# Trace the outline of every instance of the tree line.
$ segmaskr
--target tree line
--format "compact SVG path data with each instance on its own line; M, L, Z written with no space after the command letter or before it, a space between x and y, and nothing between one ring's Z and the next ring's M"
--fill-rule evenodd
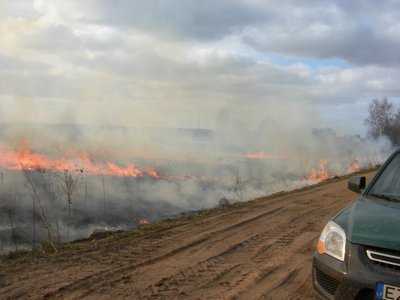
M400 146L400 109L395 110L392 103L386 98L380 99L374 99L369 105L368 110L369 114L364 122L368 127L368 135L374 138L378 138L380 136L385 136L389 138L393 145Z

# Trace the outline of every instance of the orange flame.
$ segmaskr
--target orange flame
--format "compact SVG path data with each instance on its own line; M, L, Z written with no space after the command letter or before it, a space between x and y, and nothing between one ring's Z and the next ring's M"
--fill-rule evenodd
M149 225L151 223L146 219L143 219L139 220L139 225L141 226L145 225Z
M89 174L102 175L107 175L121 177L138 177L149 176L155 178L161 178L161 174L149 167L144 169L138 169L134 164L129 164L126 166L120 166L114 163L108 162L104 164L100 163L94 163L89 154L85 152L81 152L71 149L68 151L68 155L65 157L54 159L49 158L41 154L31 151L29 144L26 140L21 143L21 149L16 151L6 150L0 149L0 168L11 170L20 170L24 169L31 170L52 170L57 171L76 170L78 169L84 171Z
M319 166L318 169L312 169L310 175L308 176L308 180L313 181L320 181L328 179L328 178L332 176L326 171L327 161L323 160L322 160L318 162Z
M243 155L243 158L254 159L265 159L282 160L287 160L287 157L283 156L280 156L269 154L263 152L259 152L257 153L251 153Z
M357 172L361 170L361 167L358 161L359 160L355 160L350 164L349 169L350 173L353 172Z

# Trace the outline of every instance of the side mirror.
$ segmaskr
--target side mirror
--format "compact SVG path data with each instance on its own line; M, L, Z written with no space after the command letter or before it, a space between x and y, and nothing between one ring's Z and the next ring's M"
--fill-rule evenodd
M348 182L348 188L352 191L353 191L359 194L365 189L366 185L366 177L364 176L351 176Z

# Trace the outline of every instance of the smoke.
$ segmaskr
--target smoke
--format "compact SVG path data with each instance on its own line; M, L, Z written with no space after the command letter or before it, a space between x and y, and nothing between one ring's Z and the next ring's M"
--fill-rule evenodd
M7 170L7 163L3 161L0 179L0 252L36 246L48 239L48 231L44 225L43 217L50 223L50 230L57 240L64 242L87 237L95 229L126 229L138 227L141 220L154 221L175 216L185 212L212 208L222 204L244 201L280 191L290 190L314 183L327 177L340 176L361 168L370 167L383 162L393 149L387 139L371 140L354 135L343 136L328 128L314 128L315 122L304 110L282 112L276 109L250 117L227 107L215 112L216 130L198 128L194 129L157 127L102 126L96 125L59 124L48 125L28 123L4 124L0 127L2 145L0 150L21 151L21 142L28 144L30 153L37 153L53 160L68 159L74 161L74 168L67 170L28 167L24 170ZM88 156L91 164L105 166L110 162L122 168L132 164L139 169L153 168L160 177L145 172L138 177L89 172L85 161L76 155L83 152ZM74 181L69 200L66 174Z

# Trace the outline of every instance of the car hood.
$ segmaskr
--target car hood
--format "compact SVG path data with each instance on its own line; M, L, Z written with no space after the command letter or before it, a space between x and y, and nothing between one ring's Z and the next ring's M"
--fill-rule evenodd
M337 223L345 230L348 241L353 243L379 247L396 250L400 250L400 203L390 202L383 200L373 200L362 196L360 199L337 215L334 220Z

